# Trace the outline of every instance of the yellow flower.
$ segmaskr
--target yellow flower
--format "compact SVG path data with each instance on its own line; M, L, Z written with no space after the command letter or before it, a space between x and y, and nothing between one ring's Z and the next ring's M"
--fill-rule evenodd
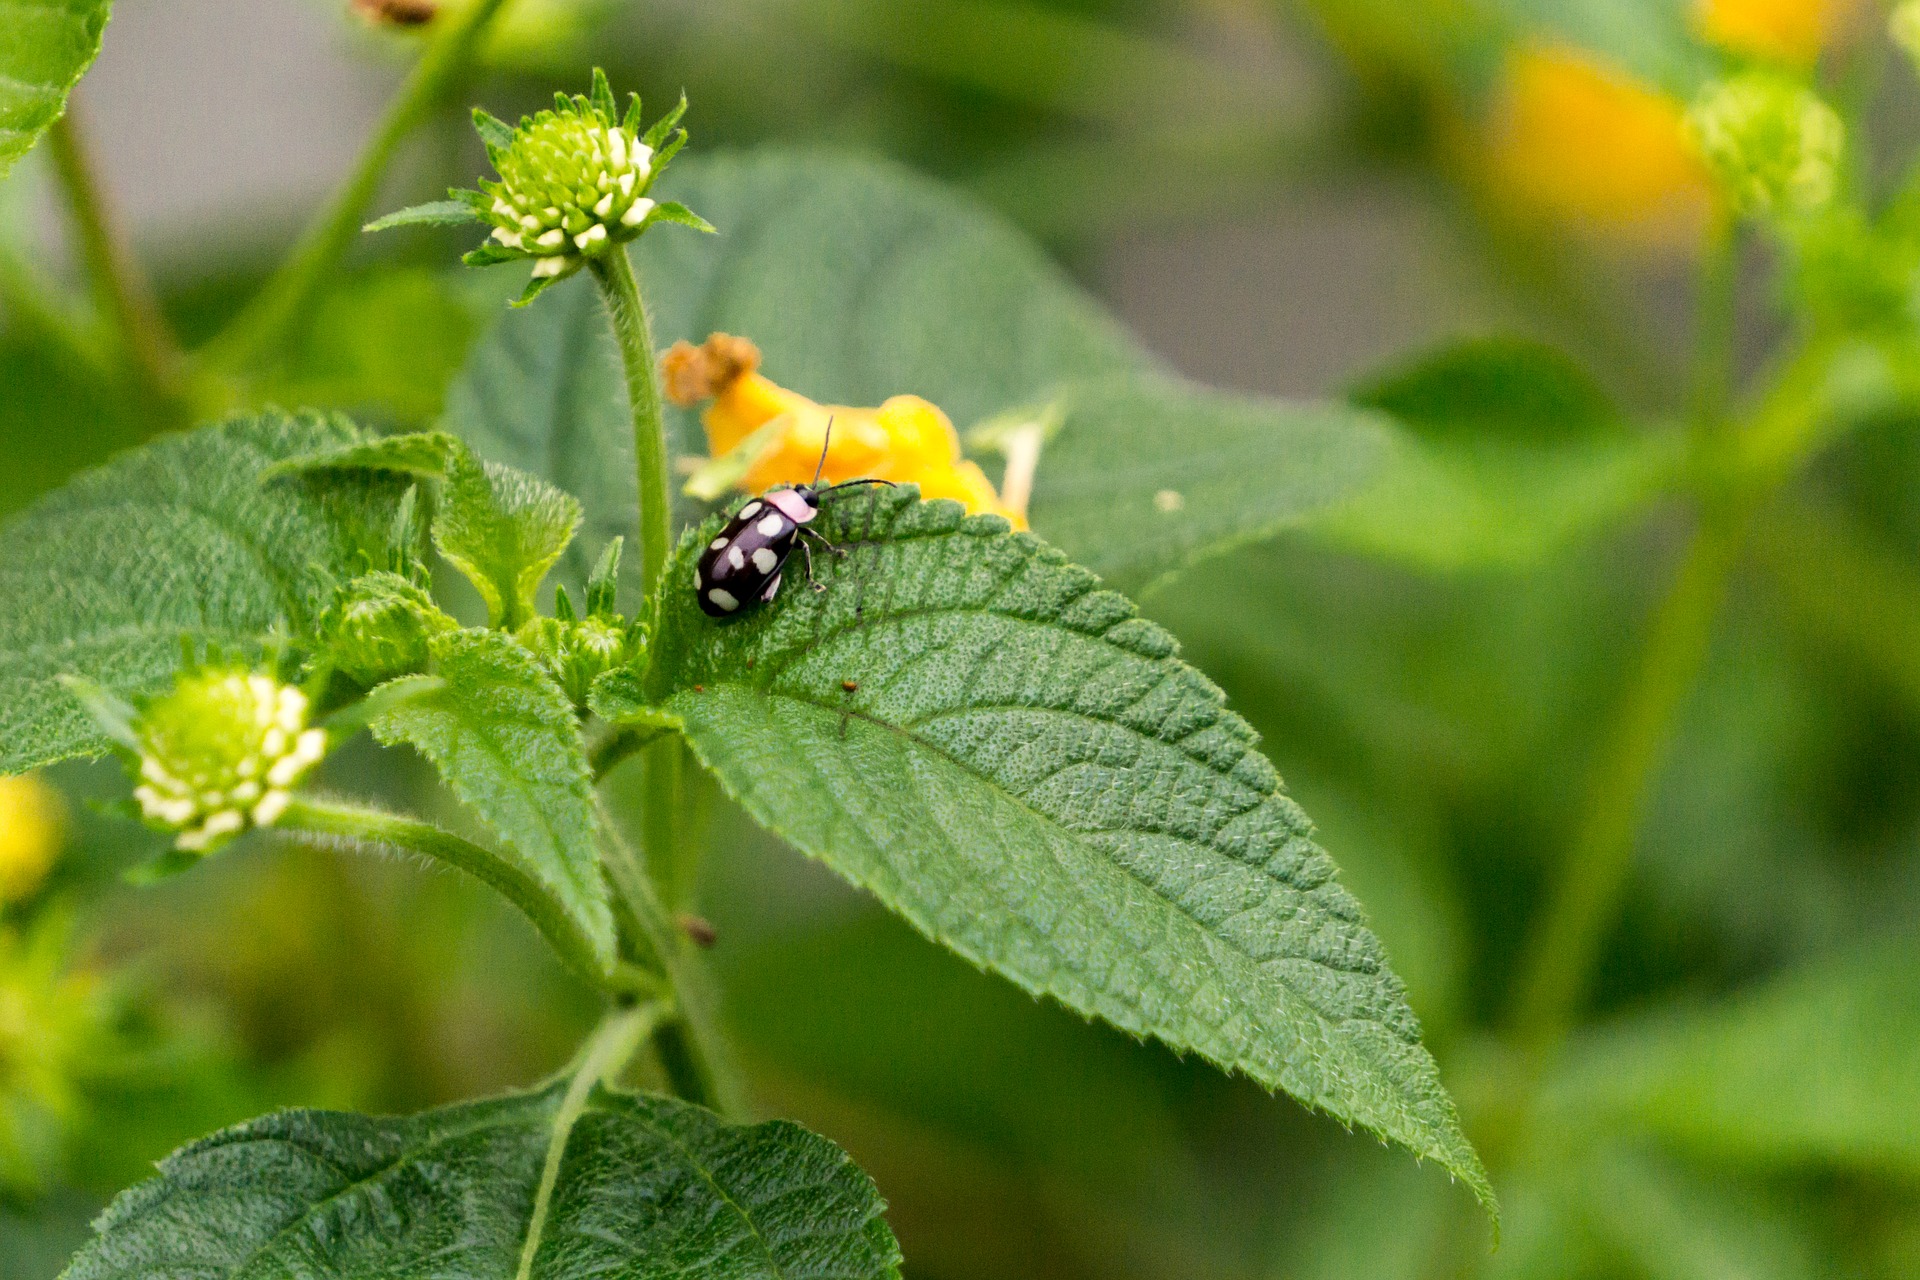
M1708 176L1684 137L1682 103L1585 52L1563 46L1522 47L1509 56L1489 126L1488 176L1495 189L1528 209L1613 239L1650 247L1691 245L1707 224L1712 208Z
M1024 514L1005 505L980 467L962 457L958 435L944 411L918 396L898 394L875 408L823 405L778 385L758 372L760 353L749 340L715 333L701 346L678 342L661 361L668 397L687 407L711 400L702 417L712 455L718 461L744 447L753 453L741 458L737 486L750 493L812 480L818 466L823 484L865 478L917 484L924 497L959 500L971 513L990 512L1004 516L1018 528L1028 527Z
M0 906L27 899L39 888L55 864L64 842L65 812L59 794L37 774L0 777Z
M1798 66L1811 66L1859 8L1859 0L1696 0L1695 19L1702 38L1728 51Z

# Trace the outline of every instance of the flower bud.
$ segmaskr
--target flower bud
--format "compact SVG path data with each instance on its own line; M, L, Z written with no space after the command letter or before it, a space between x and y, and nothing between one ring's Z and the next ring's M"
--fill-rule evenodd
M430 641L434 636L456 629L457 622L438 608L425 589L397 573L381 571L363 575L347 585L321 620L321 632L326 639L327 653L338 671L369 688L391 678L423 671L428 662Z
M1837 113L1807 86L1777 74L1753 72L1710 85L1688 114L1688 127L1694 143L1719 180L1736 211L1748 215L1800 216L1817 211L1833 200L1845 141L1845 126Z
M521 629L519 639L535 654L577 707L585 707L594 681L602 674L629 663L640 646L641 633L624 625L618 617L591 616L581 619L540 617Z
M457 191L452 194L492 227L490 242L465 258L472 266L522 258L533 260L533 283L523 303L549 284L640 235L654 220L668 220L711 231L712 227L678 204L659 205L647 194L654 180L687 138L676 126L686 101L642 134L637 96L622 118L605 75L596 70L592 96L557 97L555 108L524 119L513 129L483 113L475 113L476 124L485 139L499 179L481 181L479 192Z
M278 820L291 799L291 788L326 754L326 735L323 729L308 727L308 698L299 690L267 675L235 670L212 670L182 675L172 691L146 704L131 726L139 750L134 798L148 822L178 832L177 849L208 854L252 826L269 826Z
M1889 18L1888 29L1891 39L1916 65L1920 65L1920 0L1902 0L1893 10Z

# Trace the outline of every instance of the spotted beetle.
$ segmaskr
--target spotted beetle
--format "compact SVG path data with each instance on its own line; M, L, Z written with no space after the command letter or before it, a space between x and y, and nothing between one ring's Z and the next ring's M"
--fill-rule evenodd
M773 599L781 584L784 566L797 545L806 556L809 582L813 578L812 543L817 541L825 550L839 552L824 536L806 527L819 513L822 498L838 490L874 484L894 485L891 481L863 478L823 487L818 484L830 444L832 423L829 419L821 457L813 482L788 489L773 490L745 504L701 554L695 569L694 584L699 605L708 616L726 618L749 612Z

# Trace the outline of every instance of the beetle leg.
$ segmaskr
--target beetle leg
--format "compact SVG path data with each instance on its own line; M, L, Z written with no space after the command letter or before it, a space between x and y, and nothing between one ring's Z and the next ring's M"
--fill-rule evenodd
M827 589L824 584L817 582L814 577L814 566L811 551L811 545L804 537L798 540L798 546L805 556L807 580L811 588L816 592L823 592Z

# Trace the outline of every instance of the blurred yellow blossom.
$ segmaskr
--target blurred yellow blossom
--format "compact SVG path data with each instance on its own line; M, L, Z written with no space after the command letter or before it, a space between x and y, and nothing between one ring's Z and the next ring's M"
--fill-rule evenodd
M64 807L58 793L38 775L0 776L0 907L29 897L41 886L57 859L63 845L65 822Z
M1695 9L1696 22L1703 39L1732 52L1802 66L1812 65L1861 6L1858 0L1698 0Z
M1708 223L1712 208L1708 175L1685 139L1682 103L1588 53L1561 45L1534 45L1511 53L1489 123L1488 176L1497 191L1524 208L1613 239L1651 246L1691 245Z
M748 339L715 333L699 346L680 341L662 359L668 398L687 408L711 400L702 417L713 458L719 461L741 448L752 454L734 459L740 466L735 483L747 492L760 493L775 486L811 482L818 466L823 484L866 478L918 484L923 497L957 499L972 513L988 512L1003 515L1019 528L1027 528L1024 514L1005 505L980 467L961 456L959 438L950 420L938 407L915 395L895 395L876 408L821 405L759 374L760 352Z

